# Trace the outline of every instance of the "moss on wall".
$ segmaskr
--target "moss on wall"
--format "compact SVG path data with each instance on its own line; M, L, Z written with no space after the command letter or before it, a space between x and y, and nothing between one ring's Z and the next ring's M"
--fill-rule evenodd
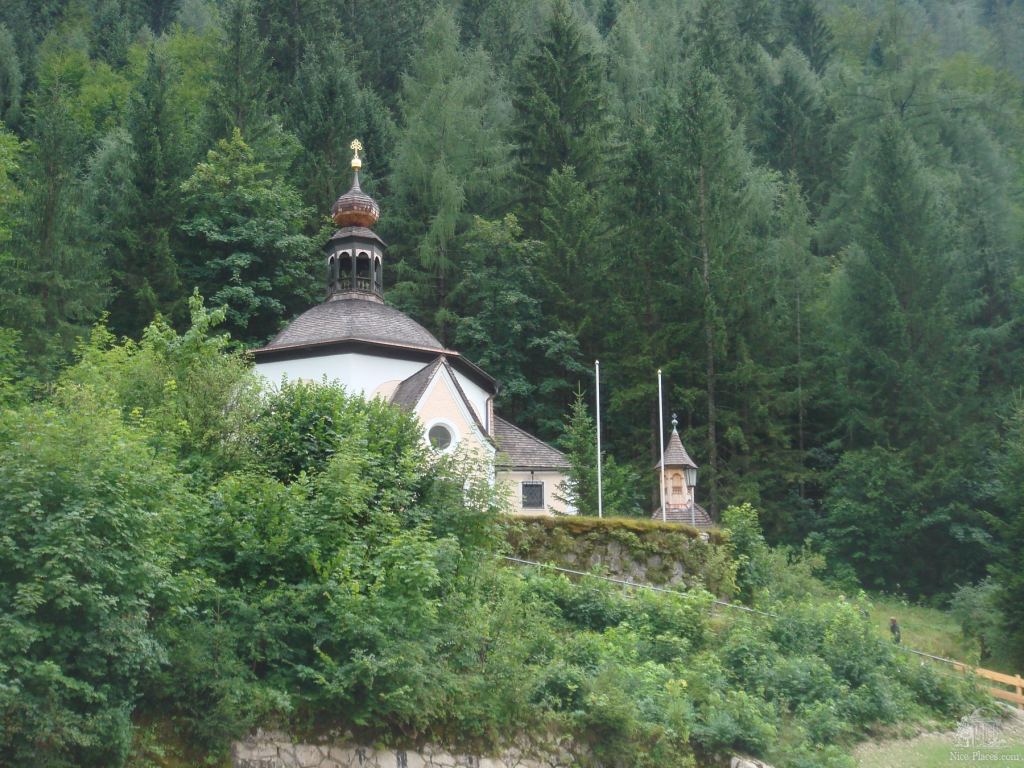
M702 531L689 526L632 518L557 517L550 516L516 516L503 520L511 556L574 569L614 576L638 583L648 583L660 586L704 587L720 597L730 597L735 590L735 566L726 543L726 536L718 530Z

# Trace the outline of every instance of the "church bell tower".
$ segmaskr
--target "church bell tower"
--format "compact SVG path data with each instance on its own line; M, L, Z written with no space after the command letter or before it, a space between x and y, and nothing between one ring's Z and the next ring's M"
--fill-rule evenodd
M386 244L371 228L380 217L380 205L360 188L359 174L362 164L359 154L363 147L357 138L350 145L354 153L351 163L354 176L351 188L337 199L331 209L333 221L339 228L325 245L328 275L327 300L355 298L383 302L383 282L382 267Z

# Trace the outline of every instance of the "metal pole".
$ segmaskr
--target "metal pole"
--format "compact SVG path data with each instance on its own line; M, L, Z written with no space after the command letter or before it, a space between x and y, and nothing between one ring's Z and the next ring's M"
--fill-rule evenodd
M600 393L600 374L599 361L595 359L596 399L596 430L597 452L597 473L598 495L598 513L599 519L603 517L602 463L601 442L601 416Z
M658 381L659 417L660 461L660 486L659 484L662 519L663 522L667 521L664 495L665 491L664 435L663 401L662 388L662 372L659 368L657 372Z

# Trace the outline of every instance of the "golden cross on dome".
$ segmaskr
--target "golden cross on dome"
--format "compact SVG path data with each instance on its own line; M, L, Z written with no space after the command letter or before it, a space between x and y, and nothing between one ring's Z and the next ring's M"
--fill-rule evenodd
M361 168L362 162L358 153L364 149L362 144L359 139L355 139L351 142L350 147L354 153L351 163L353 170L357 171Z

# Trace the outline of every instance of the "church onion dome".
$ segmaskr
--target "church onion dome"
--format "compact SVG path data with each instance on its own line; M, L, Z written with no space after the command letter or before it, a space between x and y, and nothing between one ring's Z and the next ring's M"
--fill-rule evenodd
M265 353L277 350L315 346L350 341L361 341L443 352L444 348L434 335L414 320L398 310L383 303L354 298L336 298L313 307L296 318L258 353Z
M354 173L353 183L351 188L336 200L331 209L332 218L335 224L341 228L352 227L360 227L371 228L380 218L380 209L378 203L370 196L361 190L359 182L359 173L362 163L358 152L364 148L359 141L355 139L350 146L354 151L354 156L351 163Z

